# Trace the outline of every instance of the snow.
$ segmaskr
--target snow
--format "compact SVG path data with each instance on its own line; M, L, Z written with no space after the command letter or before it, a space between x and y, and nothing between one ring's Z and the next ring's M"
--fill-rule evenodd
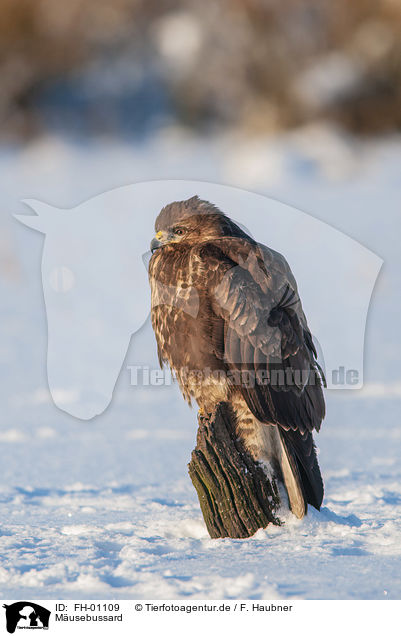
M23 147L3 147L0 154L2 204L0 216L1 241L0 442L3 451L0 490L0 595L4 598L66 599L93 598L213 599L218 598L283 599L396 599L401 597L401 430L399 422L401 376L399 365L401 344L398 333L400 273L399 260L401 143L397 137L358 142L330 129L314 127L278 138L256 143L231 137L200 141L174 132L141 145L104 140L82 144L49 136ZM25 211L19 200L31 196L63 207L71 206L103 190L139 180L167 178L210 180L254 189L310 212L353 237L385 260L374 292L366 331L365 388L357 391L327 391L327 418L317 441L326 494L321 513L311 509L302 522L283 510L285 526L266 528L247 541L209 539L187 469L196 434L196 411L187 408L176 386L131 387L128 367L138 362L130 348L108 410L100 416L84 423L56 409L49 395L46 380L46 322L40 276L42 237L16 223L9 215ZM149 323L143 329L144 342L152 342ZM233 158L238 147L243 155L235 163ZM148 352L149 364L156 359L154 350Z

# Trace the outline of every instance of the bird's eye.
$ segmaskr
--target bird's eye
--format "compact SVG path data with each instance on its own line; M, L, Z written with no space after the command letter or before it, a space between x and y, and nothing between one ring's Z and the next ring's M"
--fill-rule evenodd
M185 232L186 231L182 228L178 227L179 228L174 228L174 233L179 236L182 236Z

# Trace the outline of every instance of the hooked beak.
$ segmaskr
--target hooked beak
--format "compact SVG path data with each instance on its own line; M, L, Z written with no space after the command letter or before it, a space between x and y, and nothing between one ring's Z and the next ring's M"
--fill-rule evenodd
M151 242L150 247L152 254L159 248L163 245L162 244L161 241L156 238L152 238L154 239Z
M158 249L163 246L163 245L165 241L165 233L162 231L158 231L155 236L151 242L150 247L152 254Z

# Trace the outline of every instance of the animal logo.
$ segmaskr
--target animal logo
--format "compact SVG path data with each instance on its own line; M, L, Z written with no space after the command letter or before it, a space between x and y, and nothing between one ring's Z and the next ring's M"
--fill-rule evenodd
M5 604L3 606L6 611L6 628L9 633L13 634L17 628L27 628L48 629L49 625L49 620L51 613L48 609L30 601L20 601L9 605Z

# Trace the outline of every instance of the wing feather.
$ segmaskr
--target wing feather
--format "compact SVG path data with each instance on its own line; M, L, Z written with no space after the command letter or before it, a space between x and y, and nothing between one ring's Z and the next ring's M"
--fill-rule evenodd
M252 413L261 422L277 425L290 462L297 467L307 501L319 509L323 496L323 486L312 436L312 430L319 430L325 411L322 387L324 379L316 362L316 352L303 310L294 278L288 265L283 257L272 250L245 240L226 238L215 242L213 247L221 250L221 262L217 277L210 279L209 288L213 312L225 322L224 359L230 370L253 372L257 382L241 382L238 388ZM267 383L259 381L261 370L268 379Z

